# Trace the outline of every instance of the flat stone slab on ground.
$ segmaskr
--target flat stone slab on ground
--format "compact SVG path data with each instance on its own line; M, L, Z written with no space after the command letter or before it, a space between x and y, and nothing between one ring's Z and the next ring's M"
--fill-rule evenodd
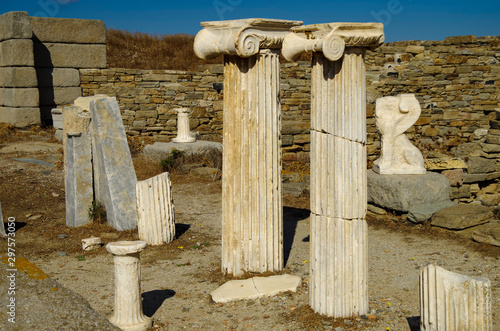
M11 160L19 161L17 162L22 162L31 164L44 166L47 167L54 167L55 165L55 164L40 160L36 159L28 158L14 158Z
M446 177L438 173L430 172L420 175L381 175L376 173L372 170L367 170L368 202L382 207L400 211L407 211L417 206L439 202L450 201L450 183Z
M431 219L431 225L453 230L460 230L472 227L489 222L494 217L493 211L488 207L477 205L457 205L459 206L450 207L440 210L433 215Z
M481 228L473 232L472 237L475 241L492 245L500 247L500 221L494 221L481 227Z
M186 154L192 154L205 153L212 149L216 149L222 152L222 144L217 142L197 140L196 142L190 143L160 142L156 142L151 145L146 145L144 148L144 154L149 157L157 158L159 160L164 159L174 149L184 152Z
M431 218L433 214L443 209L454 206L457 206L458 204L452 201L443 201L445 202L440 202L417 206L409 210L407 218L410 221L414 223L423 223Z
M233 280L224 284L212 292L211 295L213 300L218 303L222 303L239 300L250 299L256 299L265 296L271 296L288 291L296 292L297 288L301 284L301 279L299 276L287 275L277 275L279 276L261 277L256 277L244 280Z

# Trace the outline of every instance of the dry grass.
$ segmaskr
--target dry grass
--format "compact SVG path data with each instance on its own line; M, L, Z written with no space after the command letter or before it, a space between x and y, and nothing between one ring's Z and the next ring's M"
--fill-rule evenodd
M109 68L147 69L182 70L191 70L196 69L198 65L213 63L222 63L222 57L207 61L197 58L193 51L194 36L186 34L162 35L154 35L137 32L130 32L122 30L107 29L107 59Z

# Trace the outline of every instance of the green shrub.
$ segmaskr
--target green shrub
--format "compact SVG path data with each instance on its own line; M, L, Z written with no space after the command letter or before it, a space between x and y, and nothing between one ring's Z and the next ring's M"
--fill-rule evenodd
M97 223L102 224L106 223L107 221L106 211L104 206L101 202L94 200L88 210L88 214L89 220L90 220Z

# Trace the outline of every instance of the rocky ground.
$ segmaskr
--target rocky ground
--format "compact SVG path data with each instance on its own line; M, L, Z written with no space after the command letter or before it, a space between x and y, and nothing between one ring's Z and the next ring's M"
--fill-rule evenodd
M500 248L467 240L444 231L437 231L427 226L408 226L401 215L369 215L369 290L370 310L367 315L346 319L333 319L315 314L308 305L309 261L309 238L308 197L284 196L284 236L286 263L284 273L302 276L302 283L297 292L262 299L219 304L211 301L210 292L231 278L222 275L220 271L221 195L220 181L192 175L173 174L172 179L176 213L177 238L170 244L159 246L148 246L141 255L142 284L144 312L153 318L155 330L203 329L208 330L255 330L259 329L288 330L418 330L419 318L419 302L418 279L420 268L429 263L463 274L488 278L492 281L493 329L500 331ZM50 132L23 132L20 138L2 143L0 147L0 198L3 216L16 218L16 255L26 257L63 286L83 296L96 312L108 317L113 311L113 257L102 247L89 253L81 250L81 239L99 235L105 244L113 241L138 239L136 231L117 232L106 225L94 223L77 229L65 227L64 183L61 144L51 141ZM144 160L136 159L138 177L151 176L158 168L145 166ZM31 158L55 164L51 166L16 161L12 158ZM0 239L0 252L7 252L6 240Z

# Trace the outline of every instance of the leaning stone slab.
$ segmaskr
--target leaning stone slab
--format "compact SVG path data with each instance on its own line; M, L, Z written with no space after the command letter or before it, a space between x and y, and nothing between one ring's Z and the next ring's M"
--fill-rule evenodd
M489 222L494 217L492 210L487 207L479 205L457 205L459 206L450 207L440 210L433 215L431 219L431 225L452 230L461 230Z
M452 201L445 201L418 206L417 206L409 210L407 218L410 222L420 224L418 223L423 223L430 219L432 215L440 210L450 207L459 205Z
M175 239L175 224L173 199L171 189L170 175L166 172L143 181L137 182L136 187L137 210L138 218L138 233L140 239L151 245L160 245L164 243L169 243Z
M66 225L72 227L77 227L91 222L88 215L88 210L91 206L94 199L93 189L92 166L92 157L91 138L88 133L79 133L71 134L67 134L65 150L65 175L66 213Z
M0 107L0 122L11 124L17 127L25 127L31 125L38 124L42 123L41 122L40 108L28 107L15 108L13 107Z
M179 143L171 142L167 143L161 142L156 142L151 145L146 145L144 148L144 153L147 157L159 160L163 159L175 149L183 152L187 155L192 154L201 154L206 153L213 149L220 151L222 151L222 143L198 140L191 143Z
M7 236L5 229L1 207L1 202L0 204L0 236Z
M368 202L382 207L400 211L408 211L412 208L418 206L437 202L450 201L450 184L447 178L443 175L431 172L421 175L381 175L370 170L367 172L368 186Z
M28 13L23 11L12 11L0 15L0 41L11 39L27 39L31 38L32 34L32 28L29 19Z
M499 221L495 221L483 226L478 230L473 232L472 237L475 241L492 245L500 247L500 225Z
M218 303L222 303L239 300L249 300L267 296L271 296L288 291L296 292L297 289L301 282L301 277L290 275L278 275L280 276L260 277L256 277L244 280L233 280L226 283L215 290L211 294L213 300Z
M38 87L37 76L36 71L34 67L0 67L0 87L14 87L18 88Z
M86 44L106 44L106 30L105 23L100 20L78 19L59 18L37 17L29 17L33 32L37 39L43 42Z
M13 39L0 42L0 67L21 66L26 66L33 67L34 65L33 43L31 39Z
M433 265L428 265L420 270L420 296L421 330L451 330L464 331L469 330L488 331L492 331L492 316L491 283L489 279L478 277L470 277L449 271Z
M106 45L97 44L93 45L85 44L70 44L48 43L41 43L35 42L33 45L33 51L37 60L37 66L40 67L75 68L106 68ZM46 56L47 52L51 56Z
M135 188L137 181L118 103L115 98L108 97L92 101L90 107L92 118L91 124L92 128L92 143L95 144L94 167L98 184L95 195L96 199L104 203L107 213L108 223L114 228L121 231L135 228L137 225L136 202Z

